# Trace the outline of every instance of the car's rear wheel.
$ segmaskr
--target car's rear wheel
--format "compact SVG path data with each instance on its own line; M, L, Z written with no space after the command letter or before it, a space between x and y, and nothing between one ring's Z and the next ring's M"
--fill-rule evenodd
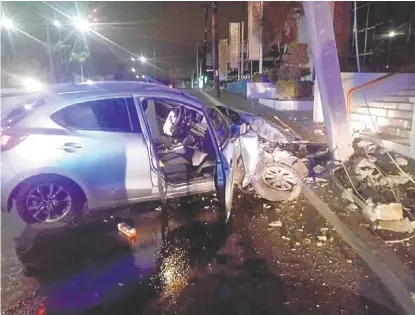
M60 227L76 221L82 213L85 202L85 198L83 192L76 184L65 178L54 175L46 175L33 178L26 181L21 185L16 198L17 211L21 217L26 223L30 224L35 228L47 229Z

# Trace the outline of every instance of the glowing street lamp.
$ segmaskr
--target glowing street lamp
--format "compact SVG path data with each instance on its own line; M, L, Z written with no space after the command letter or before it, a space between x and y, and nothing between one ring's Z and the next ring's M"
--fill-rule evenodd
M134 57L131 57L131 61L135 61Z
M62 26L60 22L61 21L55 20L54 19L53 24L58 28L60 28Z
M132 69L131 67L132 72L135 73L136 71L137 70L133 67Z
M82 32L84 32L88 30L90 26L88 21L87 21L79 17L74 19L74 25Z
M147 59L145 58L147 57L141 56L139 59L141 63L146 63Z
M139 75L136 75L136 78L139 79Z
M398 34L394 31L389 31L388 36L389 37L391 38L396 36Z
M2 16L0 20L0 25L5 28L10 29L14 28L14 24L12 20L4 16Z

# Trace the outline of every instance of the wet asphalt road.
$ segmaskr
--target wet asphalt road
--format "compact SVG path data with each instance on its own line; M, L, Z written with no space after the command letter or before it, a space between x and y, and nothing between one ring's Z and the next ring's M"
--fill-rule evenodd
M38 232L24 226L15 214L2 214L2 310L5 314L254 314L393 314L393 304L376 277L314 209L302 198L293 202L277 203L266 202L254 193L239 193L235 200L235 208L231 224L225 224L218 216L219 210L214 196L199 196L180 200L161 211L155 211L156 204L149 204L92 215L83 225L52 232ZM125 221L137 229L138 238L136 242L129 241L117 232L117 222ZM281 220L282 227L270 227L269 223Z

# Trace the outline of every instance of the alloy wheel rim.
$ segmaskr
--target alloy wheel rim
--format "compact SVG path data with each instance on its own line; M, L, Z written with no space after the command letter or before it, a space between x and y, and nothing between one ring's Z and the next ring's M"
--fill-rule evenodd
M287 191L292 190L297 183L297 179L292 172L282 167L276 166L270 166L265 168L262 175L263 180L266 185L276 190L283 191Z
M27 212L35 221L47 223L57 222L63 218L70 212L72 205L72 199L68 191L60 185L55 183L47 183L36 186L28 194L26 200L26 206Z

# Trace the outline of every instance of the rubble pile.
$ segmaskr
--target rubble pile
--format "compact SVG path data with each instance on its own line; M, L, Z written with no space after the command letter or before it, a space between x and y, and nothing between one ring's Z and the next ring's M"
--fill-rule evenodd
M415 223L411 214L411 210L415 210L415 199L407 192L415 189L410 180L413 176L409 169L410 163L406 158L393 154L394 163L384 149L368 141L360 141L354 144L355 153L347 164L345 170L340 168L336 174L345 188L340 197L351 204L346 208L350 211L356 211L359 205L365 218L372 223L375 228L378 229L402 233L410 233L415 231ZM395 163L405 169L400 170L396 167Z

